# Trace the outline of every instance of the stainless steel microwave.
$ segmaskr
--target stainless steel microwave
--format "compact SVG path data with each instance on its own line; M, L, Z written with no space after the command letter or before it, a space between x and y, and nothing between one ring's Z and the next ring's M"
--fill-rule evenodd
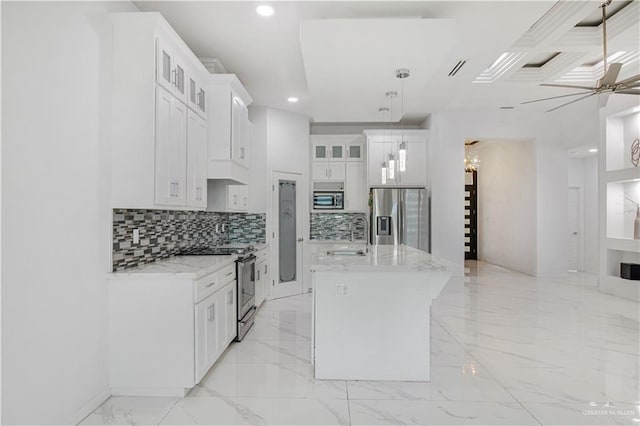
M344 191L314 191L313 196L313 208L317 210L344 210Z

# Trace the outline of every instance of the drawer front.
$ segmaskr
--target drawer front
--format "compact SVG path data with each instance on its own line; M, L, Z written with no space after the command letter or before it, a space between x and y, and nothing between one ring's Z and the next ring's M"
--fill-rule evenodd
M226 284L230 282L231 281L235 281L236 279L236 265L235 263L233 264L228 266L219 271L218 272L219 279L222 284Z
M195 287L194 302L197 303L214 293L222 287L224 283L219 277L220 271L213 273L208 275L199 280L195 283Z

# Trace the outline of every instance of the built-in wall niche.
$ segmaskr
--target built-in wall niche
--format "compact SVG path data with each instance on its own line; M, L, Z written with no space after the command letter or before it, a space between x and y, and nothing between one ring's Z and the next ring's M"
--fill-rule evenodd
M622 279L620 277L620 263L640 263L640 253L628 251L621 250L607 249L607 275L610 277Z
M606 165L607 171L629 169L634 167L632 160L632 145L636 139L640 138L640 106L610 117L606 121Z
M636 203L640 203L640 179L627 181L617 182L608 182L607 187L607 238L620 239L633 239L634 235L634 222L636 218L637 210ZM640 239L637 244L640 246Z

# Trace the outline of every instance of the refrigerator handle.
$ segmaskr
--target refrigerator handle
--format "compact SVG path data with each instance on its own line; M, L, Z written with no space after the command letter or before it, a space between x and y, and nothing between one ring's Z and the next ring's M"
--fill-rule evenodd
M397 244L400 245L405 243L405 222L404 218L405 212L405 208L404 204L405 202L404 191L399 189L398 196L398 227Z

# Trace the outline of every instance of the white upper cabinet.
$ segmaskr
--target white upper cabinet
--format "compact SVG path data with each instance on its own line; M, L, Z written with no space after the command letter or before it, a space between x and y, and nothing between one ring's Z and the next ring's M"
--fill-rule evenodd
M345 160L345 145L342 143L334 143L314 142L312 145L312 161L336 161Z
M429 134L428 130L404 130L404 139L406 143L406 167L403 173L399 168L399 157L398 152L402 135L401 131L366 130L367 140L368 166L368 182L371 187L401 187L405 186L418 187L425 187L427 183L427 139ZM382 184L382 162L389 163L389 154L393 154L395 161L394 178L387 174L386 183Z
M205 86L209 103L207 112L209 128L209 147L208 178L232 180L242 184L248 183L252 140L251 124L248 117L248 105L253 101L235 75L231 74L211 74L207 79Z
M203 79L194 73L189 73L187 81L187 103L190 108L201 116L206 118L206 92L202 85Z
M208 156L206 103L203 83L209 73L159 13L117 13L111 15L113 33L111 103L111 198L113 208L145 208L206 209L206 160ZM195 102L191 95L192 87L196 93Z
M353 142L345 143L345 151L346 161L352 162L356 161L361 162L364 160L364 141L357 141Z
M186 190L187 196L187 204L192 206L206 208L207 204L207 126L205 120L189 109L187 119L187 186Z
M181 57L179 48L175 48L168 38L157 37L157 54L156 75L157 83L173 94L183 102L187 103L187 70L186 61Z
M366 210L367 189L365 183L365 168L364 163L360 161L361 162L347 162L346 167L346 172L344 192L344 207L345 211L362 212Z

